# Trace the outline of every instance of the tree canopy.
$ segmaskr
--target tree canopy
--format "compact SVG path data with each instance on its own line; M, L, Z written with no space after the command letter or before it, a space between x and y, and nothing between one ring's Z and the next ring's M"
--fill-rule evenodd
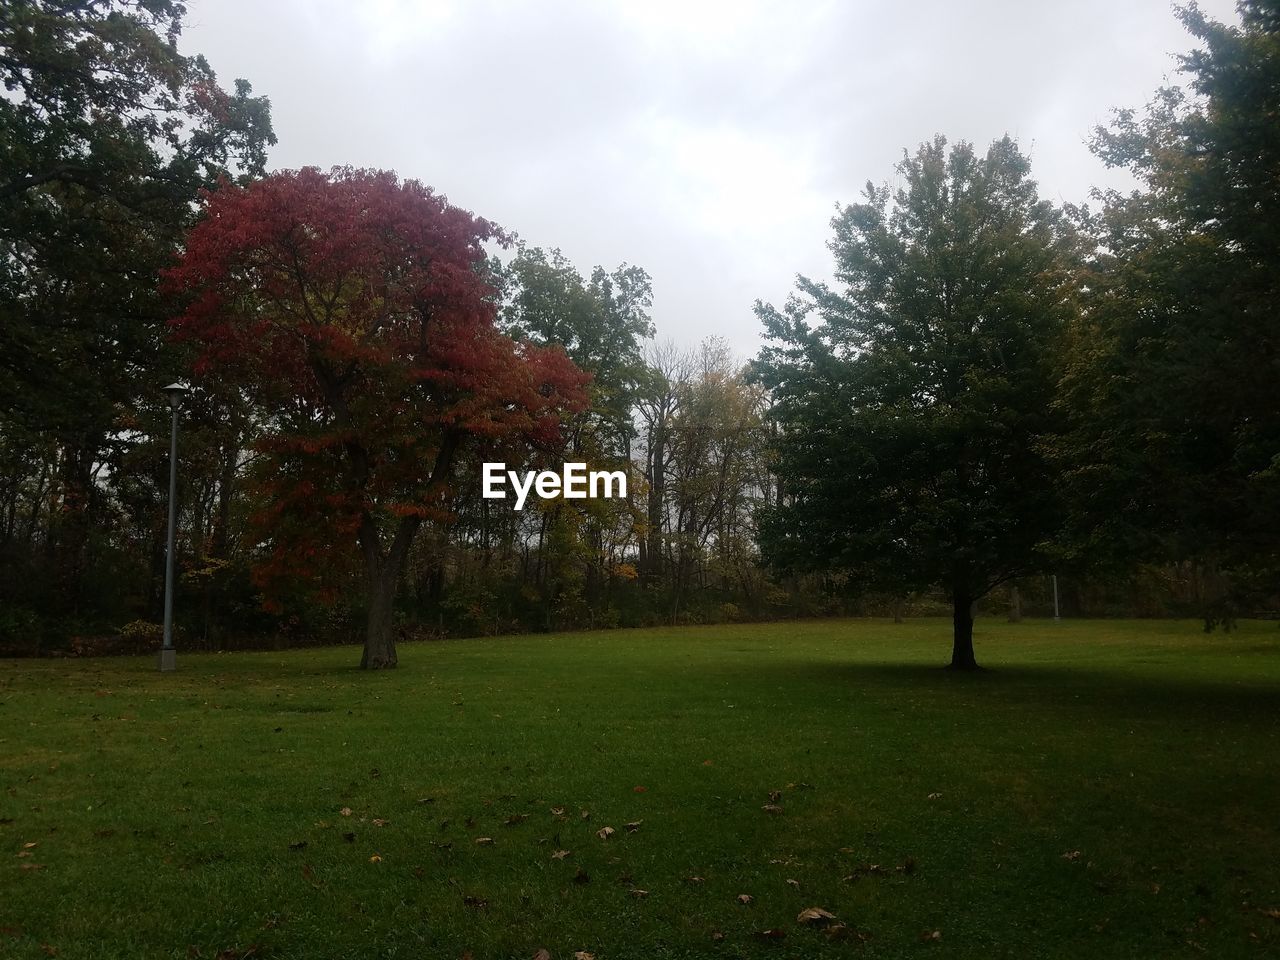
M1139 181L1138 190L1102 194L1102 211L1086 221L1098 250L1086 279L1085 313L1073 332L1062 402L1074 425L1067 453L1079 550L1120 562L1185 560L1235 577L1214 601L1228 611L1280 569L1280 350L1277 346L1276 302L1280 302L1280 41L1280 6L1272 0L1246 0L1238 27L1215 23L1193 5L1178 14L1202 46L1180 60L1190 88L1162 88L1143 115L1124 109L1094 137L1093 148L1108 164L1129 170Z
M264 493L272 560L265 570L299 572L321 578L326 572L325 552L348 540L359 547L369 594L364 666L395 666L391 605L409 549L423 521L447 522L461 457L476 444L518 434L536 443L558 443L560 416L583 406L587 379L559 348L518 344L497 330L495 292L488 279L483 243L504 238L499 228L460 209L414 180L402 182L390 173L340 169L328 174L310 168L268 176L242 188L227 183L206 196L204 215L189 235L180 264L167 273L168 285L191 300L174 324L180 337L198 346L196 373L237 383L253 400L268 424L260 446L270 459Z
M105 462L119 475L132 446L121 438L159 386L179 376L183 362L164 337L165 306L157 295L157 280L195 214L197 192L224 177L262 174L268 145L275 142L267 103L242 80L228 94L203 58L183 56L177 49L185 6L169 0L137 2L18 0L0 8L0 193L0 435L19 459L39 460L52 445L58 460L54 488L61 504L49 535L65 602L78 603L89 533L102 506L101 486L93 480Z
M903 185L896 190L868 184L864 202L845 207L832 221L835 286L806 280L782 311L761 303L756 309L773 344L760 351L754 373L773 393L783 499L764 516L763 545L773 561L790 566L830 565L848 572L857 583L901 591L941 583L947 588L954 610L953 667L974 667L971 605L999 583L1044 567L1046 540L1060 527L1061 511L1044 445L1057 429L1051 406L1055 388L1054 352L1072 308L1072 234L1057 210L1038 198L1027 160L1009 138L997 141L981 156L965 142L950 146L939 136L897 165Z

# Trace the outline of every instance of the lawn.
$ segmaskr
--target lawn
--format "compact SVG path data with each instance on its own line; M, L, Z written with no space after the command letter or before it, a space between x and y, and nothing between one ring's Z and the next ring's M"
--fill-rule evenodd
M1259 957L1280 955L1280 629L1247 621L1237 633L1206 635L1192 622L978 622L978 656L990 669L974 675L948 673L949 623L849 620L470 640L404 645L398 671L362 674L356 648L179 657L179 673L159 676L151 659L0 661L0 957L69 958L531 958L542 947L558 960L586 950L600 959L691 957ZM809 906L829 910L844 926L802 926L796 918Z

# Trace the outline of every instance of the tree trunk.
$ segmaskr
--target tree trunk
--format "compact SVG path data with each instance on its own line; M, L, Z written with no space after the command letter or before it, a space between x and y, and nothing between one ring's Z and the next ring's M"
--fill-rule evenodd
M414 538L421 524L419 516L403 516L398 525L390 548L383 554L376 524L367 512L362 519L359 535L366 562L367 599L368 603L365 642L361 665L363 669L382 669L396 667L397 661L394 639L394 600L401 574Z
M1023 619L1020 592L1016 582L1010 585L1009 597L1010 605L1008 620L1011 623L1020 623Z
M666 430L665 423L658 423L651 436L650 472L647 508L647 537L646 552L647 566L644 571L651 582L656 582L662 573L663 561L662 538L662 523L665 486L666 456L665 452Z
M398 664L393 632L394 620L394 601L399 571L390 569L392 564L388 561L379 573L370 579L369 590L366 635L361 667L365 669L382 669L394 667Z
M973 617L972 610L973 600L966 591L956 590L953 595L953 652L950 668L958 670L978 670L973 647Z
M95 437L85 434L64 446L60 475L61 508L53 525L54 556L56 560L61 596L71 614L77 613L81 601L86 558L95 502L93 476L93 465L99 446Z

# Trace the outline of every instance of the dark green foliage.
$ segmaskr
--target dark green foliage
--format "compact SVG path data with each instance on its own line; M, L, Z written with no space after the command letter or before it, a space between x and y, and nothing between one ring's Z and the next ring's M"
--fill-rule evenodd
M0 17L0 75L8 95L0 99L0 337L0 414L20 413L25 426L65 432L93 443L117 421L119 404L133 405L140 371L160 376L163 311L154 296L158 270L169 262L177 239L193 215L197 192L234 168L253 175L262 172L267 144L274 143L266 100L251 97L248 84L238 80L234 96L221 90L204 59L183 57L175 48L185 8L179 3L156 0L144 3L9 3Z
M1054 352L1072 308L1073 237L1056 210L1038 198L1027 160L1007 137L979 156L965 143L950 148L940 136L897 166L904 185L894 192L868 184L865 202L845 207L834 220L835 288L804 279L783 312L762 304L756 309L772 341L756 362L756 376L774 392L773 417L780 426L776 467L786 496L764 519L762 535L767 553L780 565L848 570L857 584L903 592L943 583L956 604L956 666L971 666L969 606L1000 582L1043 568L1046 542L1060 526L1060 506L1043 446L1057 429L1052 412Z
M623 264L611 273L597 265L586 281L559 250L548 251L522 246L513 261L502 272L507 282L503 316L513 336L538 343L562 345L577 366L593 375L591 418L599 422L605 435L600 439L620 453L633 434L630 410L647 373L641 345L655 334L649 312L652 302L651 279L642 268Z
M151 484L155 463L148 463L146 478L131 478L135 447L167 436L167 417L158 416L158 387L180 377L185 363L164 336L167 308L156 294L158 271L168 264L195 211L197 192L225 175L261 173L267 145L274 143L267 102L239 80L233 94L220 89L206 61L179 54L176 45L186 7L168 0L133 2L18 0L0 8L0 209L0 440L9 454L0 466L5 522L0 525L0 600L17 592L61 615L117 613L121 604L146 613L145 585L138 596L122 596L119 579L134 585L155 555L147 527L116 528L119 517L105 491L105 479L139 493ZM153 489L148 510L163 509Z
M1240 28L1211 22L1192 5L1179 13L1201 48L1181 59L1191 89L1162 89L1143 117L1124 109L1094 139L1094 150L1109 164L1130 170L1141 186L1129 195L1106 193L1100 214L1086 220L1100 247L1087 278L1086 312L1074 332L1062 403L1076 423L1068 453L1080 552L1093 558L1193 561L1226 576L1223 589L1205 612L1217 618L1274 582L1280 562L1280 236L1280 6L1272 0L1242 2Z

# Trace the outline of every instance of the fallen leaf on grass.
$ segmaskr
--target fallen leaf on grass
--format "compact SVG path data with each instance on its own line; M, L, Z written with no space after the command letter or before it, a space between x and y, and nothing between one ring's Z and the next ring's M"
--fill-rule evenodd
M544 948L539 950L533 955L533 960L552 960L552 956L549 951Z
M612 827L606 826L597 831L597 835L601 840L606 840L613 836L616 831Z
M24 871L36 871L45 869L45 865L37 863L25 863L19 866Z
M383 858L379 854L374 854L369 857L369 862L374 863L381 863Z
M770 803L779 803L782 797L782 792L779 790L771 790L768 795Z
M638 832L644 820L639 821L631 822L624 824L625 827L628 833L634 833Z
M551 807L550 811L553 816L559 817L563 817L565 814L565 809L567 808L560 806L562 807Z
M353 812L351 808L347 807L343 807L340 811L340 814L345 817L351 817Z
M420 805L434 803L436 799L435 797L424 797L416 800L416 804Z
M644 899L649 895L649 891L638 888L633 888L628 891L630 896L636 899Z
M787 885L799 890L800 885L799 881L789 878L785 881Z
M518 813L508 816L503 823L507 826L513 826L521 824L528 819L528 814Z
M772 803L764 804L761 809L766 812L773 815L781 814L783 810L782 806Z
M1258 912L1271 919L1280 921L1280 909L1268 909L1260 908Z
M775 928L768 929L754 932L752 935L754 939L765 942L784 940L787 934L784 930Z
M585 821L590 820L591 816L590 810L582 809L580 815L581 819Z
M811 907L800 912L797 917L797 923L804 925L819 927L827 926L837 919L834 914L820 907Z
M490 837L477 837L474 842L477 845L486 846L494 844L494 839Z
M1081 851L1077 850L1069 851L1061 855L1062 859L1072 862L1077 861L1081 855Z
M927 799L931 801L941 799L943 794L939 792L936 792L928 794Z
M940 930L935 930L931 931L926 931L921 934L920 939L923 942L939 941L943 938Z
M855 867L853 873L842 878L846 882L852 882L864 875L881 876L885 875L885 869L879 864L864 864Z
M638 793L643 793L647 792L648 787L642 786L633 786L633 792Z
M747 905L753 902L754 898L752 895L746 894L745 893L737 896L737 900L740 904Z
M24 843L23 848L28 850L37 847L39 844L38 840Z
M551 855L551 859L562 861L571 855L571 851L567 850L557 850Z
M574 955L574 960L596 960L595 955L586 951L577 951Z
M57 956L58 952L58 949L48 944L41 944L40 947L46 956L53 957Z
M376 818L371 821L375 827L384 827L388 825L389 821L382 819Z
M692 885L696 885L705 883L705 878L698 876L691 876L684 878L685 882Z

